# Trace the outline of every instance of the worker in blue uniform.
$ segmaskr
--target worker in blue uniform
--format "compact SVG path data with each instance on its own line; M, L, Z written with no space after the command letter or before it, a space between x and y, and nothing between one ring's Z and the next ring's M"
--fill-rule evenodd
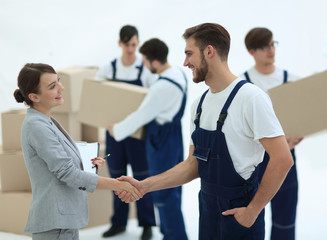
M274 40L272 32L266 28L258 27L250 30L245 37L245 44L249 53L255 59L255 65L245 72L242 77L252 83L256 85L266 92L270 89L296 80L300 77L275 65L275 49L278 42ZM271 201L272 220L271 233L271 240L295 240L296 211L298 198L298 182L296 166L295 146L304 139L300 137L296 137L292 139L288 139L289 147L293 158L294 164L290 170L283 184L280 189ZM259 181L261 180L266 169L269 159L269 155L265 153L263 161L259 166Z
M227 62L230 43L230 36L226 29L219 24L211 23L205 23L187 29L183 36L186 41L184 66L189 67L193 73L193 81L196 83L203 82L210 87L192 106L191 115L191 136L188 158L173 168L161 174L150 177L140 182L130 177L120 177L120 181L128 181L136 187L144 194L149 192L181 185L199 177L201 181L201 189L199 193L199 209L200 213L199 226L199 240L237 240L241 239L250 240L264 240L264 208L278 190L293 163L284 133L274 112L270 99L261 89L234 75L229 69ZM265 150L270 154L270 160L260 185L258 181L258 166L262 160ZM125 203L130 201L128 195L123 192L115 192Z
M112 80L132 84L149 88L154 81L156 80L157 76L144 67L141 58L136 56L136 51L139 45L138 32L134 26L128 25L121 27L119 45L122 50L122 56L113 60L109 63L101 67L96 75L96 79ZM128 136L124 141L118 142L113 139L106 131L106 153L112 155L107 159L110 176L114 178L127 174L127 165L130 163L134 178L141 180L149 176L148 165L146 160L145 147L145 141L137 139ZM151 226L156 225L152 197L149 196L141 199L142 200L136 203L138 224L143 227L142 240L146 240L151 238L152 234ZM129 205L120 201L115 195L114 197L113 210L113 214L111 218L111 226L107 232L103 233L103 237L111 237L124 232L126 228L129 210Z
M152 176L163 172L173 167L183 161L183 145L181 119L184 112L186 102L187 80L182 70L178 67L172 66L167 62L168 48L164 42L155 38L147 41L141 46L140 51L143 57L144 65L153 73L159 74L157 81L150 87L149 91L138 109L119 123L109 125L110 134L114 137L116 141L121 141L141 126L145 126L146 130L146 152L150 174ZM158 209L160 221L160 228L165 240L182 240L187 239L183 217L181 209L181 187L178 187L159 191L152 193L154 204Z

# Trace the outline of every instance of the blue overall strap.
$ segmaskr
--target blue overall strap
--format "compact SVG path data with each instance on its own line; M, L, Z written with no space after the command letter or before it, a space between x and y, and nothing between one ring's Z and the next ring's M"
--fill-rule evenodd
M139 71L138 75L137 80L141 80L141 75L143 71L143 61L140 66L136 66L137 69L138 67Z
M245 77L248 82L252 83L252 81L250 79L249 75L247 71L245 71L244 74Z
M179 70L182 72L185 82L185 93L187 93L188 89L187 78L183 70L181 69Z
M217 122L217 129L221 129L227 116L227 111L231 103L236 95L238 91L244 84L249 83L247 80L243 80L237 83L237 84L232 91L229 96L223 107L219 116L219 118Z
M202 104L205 97L209 90L209 89L205 91L201 97L201 98L199 102L196 113L196 119L195 117L194 123L196 126L196 128L199 128L199 124L200 118L202 111Z
M115 80L116 78L116 65L117 59L114 59L111 63L113 71L112 79Z
M288 79L288 73L285 69L284 72L284 76L283 83L287 83Z
M158 80L166 80L170 82L176 86L184 93L184 91L182 87L181 88L180 84L177 83L171 79L166 77L159 76Z
M183 116L186 104L187 96L187 89L188 91L187 82L187 78L183 71L180 69L181 73L182 72L185 82L185 90L183 92L183 97L181 106L178 112L173 119L173 121L180 120L182 117ZM182 87L181 88L183 91Z
M182 87L182 86L173 80L169 78L165 77L159 76L158 80L164 80L168 81L176 86L182 91L183 95L183 99L181 107L175 116L174 115L173 121L174 121L181 118L184 112L186 101L186 92L187 88L185 86L185 92ZM185 79L187 85L187 80L185 77Z

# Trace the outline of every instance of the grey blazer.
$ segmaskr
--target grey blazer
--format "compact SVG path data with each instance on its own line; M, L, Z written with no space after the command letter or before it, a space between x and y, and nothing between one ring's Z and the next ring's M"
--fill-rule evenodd
M31 205L25 232L30 233L42 232L54 229L78 229L88 224L88 211L86 191L91 192L95 190L98 180L98 176L88 172L84 172L81 162L81 157L77 148L74 142L69 135L54 118L50 118L36 110L29 108L22 126L21 142L24 158L31 182L33 199Z

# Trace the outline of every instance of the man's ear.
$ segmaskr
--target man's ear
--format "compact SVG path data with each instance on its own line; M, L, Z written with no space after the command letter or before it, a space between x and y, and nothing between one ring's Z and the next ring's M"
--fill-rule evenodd
M153 60L151 64L152 64L153 67L158 68L159 67L161 63L157 60Z
M253 55L255 52L255 50L254 49L250 49L249 51L248 49L249 54L253 56Z
M33 93L29 93L31 94L28 94L28 98L34 103L41 101L40 100L37 94Z
M215 55L216 51L216 50L212 45L208 45L204 51L205 51L205 53L208 57L209 58L213 57Z

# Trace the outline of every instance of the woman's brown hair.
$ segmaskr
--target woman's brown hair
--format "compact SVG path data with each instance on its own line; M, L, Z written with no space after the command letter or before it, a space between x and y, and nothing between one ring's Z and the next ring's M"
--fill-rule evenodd
M18 87L19 89L14 90L14 96L17 102L19 103L24 102L29 106L33 106L33 102L29 99L28 95L31 93L35 93L38 94L40 90L39 89L40 78L43 73L52 73L56 74L55 70L50 65L41 63L27 63L21 70L18 76Z

